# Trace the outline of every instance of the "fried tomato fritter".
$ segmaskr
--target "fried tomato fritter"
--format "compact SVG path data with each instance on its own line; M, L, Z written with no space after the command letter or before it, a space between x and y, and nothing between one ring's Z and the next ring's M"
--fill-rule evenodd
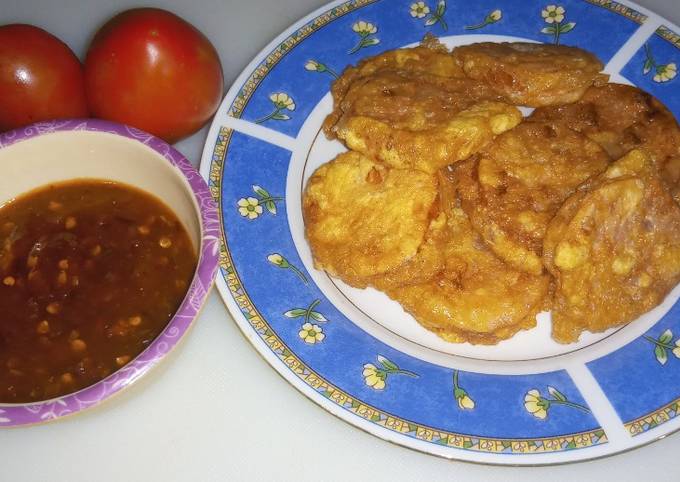
M457 170L463 207L470 218L472 225L496 255L516 269L537 275L543 272L542 252L543 240L547 226L564 201L582 182L606 170L610 158L597 143L563 125L538 122L525 122L497 137L494 142L479 154L473 168L462 168Z
M356 66L347 67L341 76L334 83L331 90L334 102L344 97L348 87L358 79L369 76L381 71L390 70L399 70L425 74L430 74L445 77L464 77L462 69L457 61L450 56L448 49L435 38L426 36L418 47L389 50L375 56L362 59Z
M461 79L460 85L456 88L449 86L449 93L460 92L459 101L463 101L467 92L474 90L464 86L481 84L466 79L461 68L445 47L432 37L426 37L419 47L392 50L361 60L358 65L347 67L331 87L334 109L324 122L324 131L330 138L334 137L334 127L344 114L374 115L378 118L385 120L396 105L400 104L406 99L414 105L405 105L399 115L403 117L421 114L434 107L433 113L439 111L442 107L431 103L419 104L417 99L427 100L428 95L444 96L445 92L428 84L451 78ZM418 86L424 87L428 92L418 92ZM398 98L389 102L392 95Z
M589 88L578 102L561 106L548 107L536 109L529 119L564 123L571 128L583 133L599 144L616 160L632 149L639 148L646 150L651 157L661 176L673 194L676 200L680 200L680 129L672 113L660 102L649 94L635 87L613 83Z
M437 192L437 181L435 177L419 171L403 169L391 169L356 152L346 152L318 168L308 181L302 203L306 235L312 250L316 267L353 285L362 287L366 285L365 279L398 267L416 254L424 238L432 217L431 213Z
M357 80L347 88L344 96L335 103L334 111L325 119L324 128L328 137L333 138L346 119L355 116L365 116L385 123L394 129L405 129L416 131L431 129L446 122L459 112L470 107L481 100L499 100L499 97L489 85L483 82L464 77L448 77L407 70L383 70ZM344 79L344 73L340 80Z
M665 189L648 155L643 150L634 150L613 164L596 180L574 194L566 201L548 227L544 243L544 263L557 280L552 313L554 339L562 344L577 341L582 331L599 332L630 321L657 305L680 280L680 208Z
M349 117L337 131L338 136L351 149L383 162L392 167L415 169L429 173L435 173L441 168L466 158L475 153L491 142L495 136L513 128L521 122L522 114L517 108L500 102L486 101L474 105L470 108L460 112L443 125L425 131L415 131L394 129L385 123L366 116Z
M513 269L494 255L472 228L468 219L458 203L450 173L440 175L440 194L445 205L447 235L443 253L445 262L444 269L430 280L423 283L395 286L378 284L391 298L397 301L425 327L450 342L469 342L477 344L495 344L514 335L518 331L536 326L535 315L544 308L550 285L550 278L546 275L536 276Z
M658 100L636 88L607 82L602 63L593 55L575 47L522 43L479 43L449 50L433 37L426 37L419 47L387 51L346 69L332 85L333 109L322 125L327 138L341 140L351 151L320 167L309 180L302 198L305 232L317 267L355 287L375 286L397 301L425 327L448 341L494 344L534 325L537 312L552 308L553 338L562 343L576 342L583 330L595 332L626 323L657 305L680 280L680 129L672 114ZM515 106L538 107L526 120Z
M367 284L382 290L404 286L424 283L432 279L444 270L446 262L444 248L448 240L449 233L446 216L442 211L432 219L426 233L425 238L415 255L399 266L366 280Z
M557 45L522 43L494 43L486 42L457 47L452 51L452 55L459 63L466 75L471 78L484 81L497 91L506 101L516 105L535 107L568 103L577 101L594 82L603 83L607 77L600 73L604 65L592 54L579 48Z

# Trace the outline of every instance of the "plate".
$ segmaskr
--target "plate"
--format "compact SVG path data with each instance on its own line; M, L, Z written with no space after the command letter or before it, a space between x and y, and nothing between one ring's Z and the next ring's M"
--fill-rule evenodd
M417 324L399 305L373 289L357 290L314 269L304 234L301 210L301 191L313 170L345 149L339 142L326 140L319 127L333 106L329 91L333 79L347 66L385 50L414 45L430 31L450 47L474 42L518 40L576 45L597 54L614 81L635 84L656 96L680 117L680 78L673 78L680 59L680 28L631 2L604 0L525 1L481 0L475 2L358 0L328 4L295 24L266 47L236 80L215 117L202 157L201 171L219 205L223 238L217 286L236 322L261 355L298 390L333 414L370 433L403 446L447 458L493 464L536 465L570 462L606 456L654 441L680 428L680 291L677 287L660 306L622 329L584 336L578 343L564 346L551 341L549 316L541 313L537 327L492 347L446 343Z

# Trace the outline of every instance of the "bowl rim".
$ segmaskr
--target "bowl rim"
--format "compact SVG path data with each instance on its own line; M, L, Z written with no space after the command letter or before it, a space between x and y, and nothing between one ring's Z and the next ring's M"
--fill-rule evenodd
M15 403L0 403L0 428L41 423L73 414L97 405L138 380L165 357L178 343L192 326L204 303L213 284L218 266L220 227L217 208L207 183L184 155L163 140L136 128L118 123L96 119L63 119L33 124L0 134L0 149L45 135L69 131L86 131L116 135L139 142L159 154L174 167L190 187L200 220L200 235L197 266L182 303L161 333L140 353L126 365L92 385L59 397L37 402Z

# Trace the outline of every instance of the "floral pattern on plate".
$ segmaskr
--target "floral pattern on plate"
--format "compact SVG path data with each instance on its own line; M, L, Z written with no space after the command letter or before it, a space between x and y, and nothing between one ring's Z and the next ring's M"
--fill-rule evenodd
M651 342L638 336L603 355L590 348L559 358L504 364L489 359L475 360L438 354L412 346L380 327L368 330L360 308L329 292L338 287L325 275L313 270L301 225L299 186L303 185L304 169L295 163L307 162L310 153L308 144L320 127L307 125L342 69L372 54L418 42L426 32L447 36L474 35L482 39L509 36L533 41L572 44L591 50L606 64L648 17L625 2L568 0L557 3L482 0L472 3L367 0L336 3L295 26L261 54L232 89L216 117L217 128L207 144L213 148L204 158L203 172L221 206L226 243L221 258L222 275L218 286L237 322L265 358L306 395L336 415L383 438L441 456L483 462L521 464L564 462L602 456L649 441L645 427L636 441L620 433L633 427L676 426L675 414L680 404L661 395L676 392L675 370L666 369L667 382L653 386L639 376L665 369L655 357ZM286 198L277 204L278 215L266 217L264 208L254 223L233 208L252 184ZM231 116L252 123L273 112L271 93L285 93L296 105L284 122L264 121L264 125L286 139L254 130L236 132ZM594 376L624 424L604 427L599 419L603 408L592 406L590 376ZM601 372L602 366L615 367L606 357L621 356L628 370L625 386L636 388L629 393L617 382L609 386L604 379L618 380L618 373ZM648 40L656 62L673 63L678 51L656 45L658 35ZM673 315L661 316L647 335L658 341L665 329L680 332L677 327L663 326ZM622 73L633 67L641 77L644 59L632 50ZM582 353L593 353L593 359L576 369L565 360L584 359ZM634 82L669 86L672 82L654 82L650 75ZM679 96L667 88L666 93L672 104ZM321 315L327 322L313 319L311 310ZM645 356L644 369L636 368ZM629 355L629 347L640 351Z
M420 41L427 32L438 36L476 34L508 35L538 42L557 42L589 48L605 63L613 56L646 17L635 10L615 2L609 2L604 6L595 5L584 0L571 0L557 3L533 2L516 2L508 0L479 0L473 3L428 0L415 2L399 1L388 5L386 1L359 0L337 4L329 13L307 23L271 49L245 80L236 84L238 92L228 109L229 115L260 123L267 127L294 137L313 108L328 91L332 80L348 66L367 56ZM295 107L293 112L272 96L284 93ZM601 42L601 31L607 31L607 42ZM300 74L301 65L308 75L301 81Z

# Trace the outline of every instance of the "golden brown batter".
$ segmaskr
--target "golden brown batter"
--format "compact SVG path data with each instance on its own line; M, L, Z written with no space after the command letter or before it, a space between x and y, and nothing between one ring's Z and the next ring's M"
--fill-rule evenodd
M474 231L466 215L458 205L454 184L455 175L444 169L440 178L440 193L447 218L448 238L444 246L443 255L445 266L441 273L424 283L398 287L382 287L388 295L397 301L424 326L452 343L468 341L479 344L494 344L513 335L519 330L535 326L535 316L544 306L550 283L550 277L546 275L537 276L514 269L497 258ZM470 163L461 163L455 169L470 169Z
M457 114L447 122L432 129L421 131L404 130L391 128L388 124L368 117L351 117L339 128L337 135L349 148L381 161L392 167L415 169L430 173L434 173L443 167L464 159L477 152L492 141L495 136L516 126L522 119L520 111L515 107L499 102L483 101Z
M583 330L598 332L630 321L657 305L680 279L680 208L665 189L648 155L643 150L634 150L615 163L586 189L578 192L567 200L549 225L544 244L544 259L546 266L556 278L556 291L553 306L553 337L562 344L576 341Z
M565 123L569 127L585 134L604 148L615 160L634 148L643 148L649 155L676 199L680 201L680 129L676 120L667 108L649 94L635 87L619 84L607 84L589 88L579 101L568 105L536 109L530 119Z
M424 238L430 219L430 212L437 193L436 179L432 176L415 170L391 169L356 152L347 152L319 168L308 181L303 201L303 210L307 237L313 249L316 267L357 286L365 286L364 278L383 273L398 266L415 255Z
M606 83L601 64L592 54L573 47L519 43L483 43L459 47L450 52L431 37L417 48L388 51L347 69L332 87L334 109L323 124L327 137L340 139L351 151L322 166L311 176L302 200L306 231L316 266L356 287L375 286L397 301L425 327L448 341L494 344L536 324L535 315L543 309L553 309L553 338L562 344L576 341L583 330L599 331L628 322L657 305L680 279L680 206L671 195L680 201L680 129L669 110L638 88ZM540 107L524 121L516 106Z
M592 54L581 49L566 46L526 43L516 43L478 43L455 48L452 53L467 76L473 79L485 81L508 102L513 104L534 107L569 103L577 101L593 83L606 83L607 76L600 73L603 67L602 63Z
M494 253L514 268L538 275L544 270L541 256L543 239L547 225L566 198L583 182L606 169L610 158L600 146L583 135L564 126L537 122L525 122L501 135L478 156L478 160L468 179L462 179L461 194L464 208L474 227Z

